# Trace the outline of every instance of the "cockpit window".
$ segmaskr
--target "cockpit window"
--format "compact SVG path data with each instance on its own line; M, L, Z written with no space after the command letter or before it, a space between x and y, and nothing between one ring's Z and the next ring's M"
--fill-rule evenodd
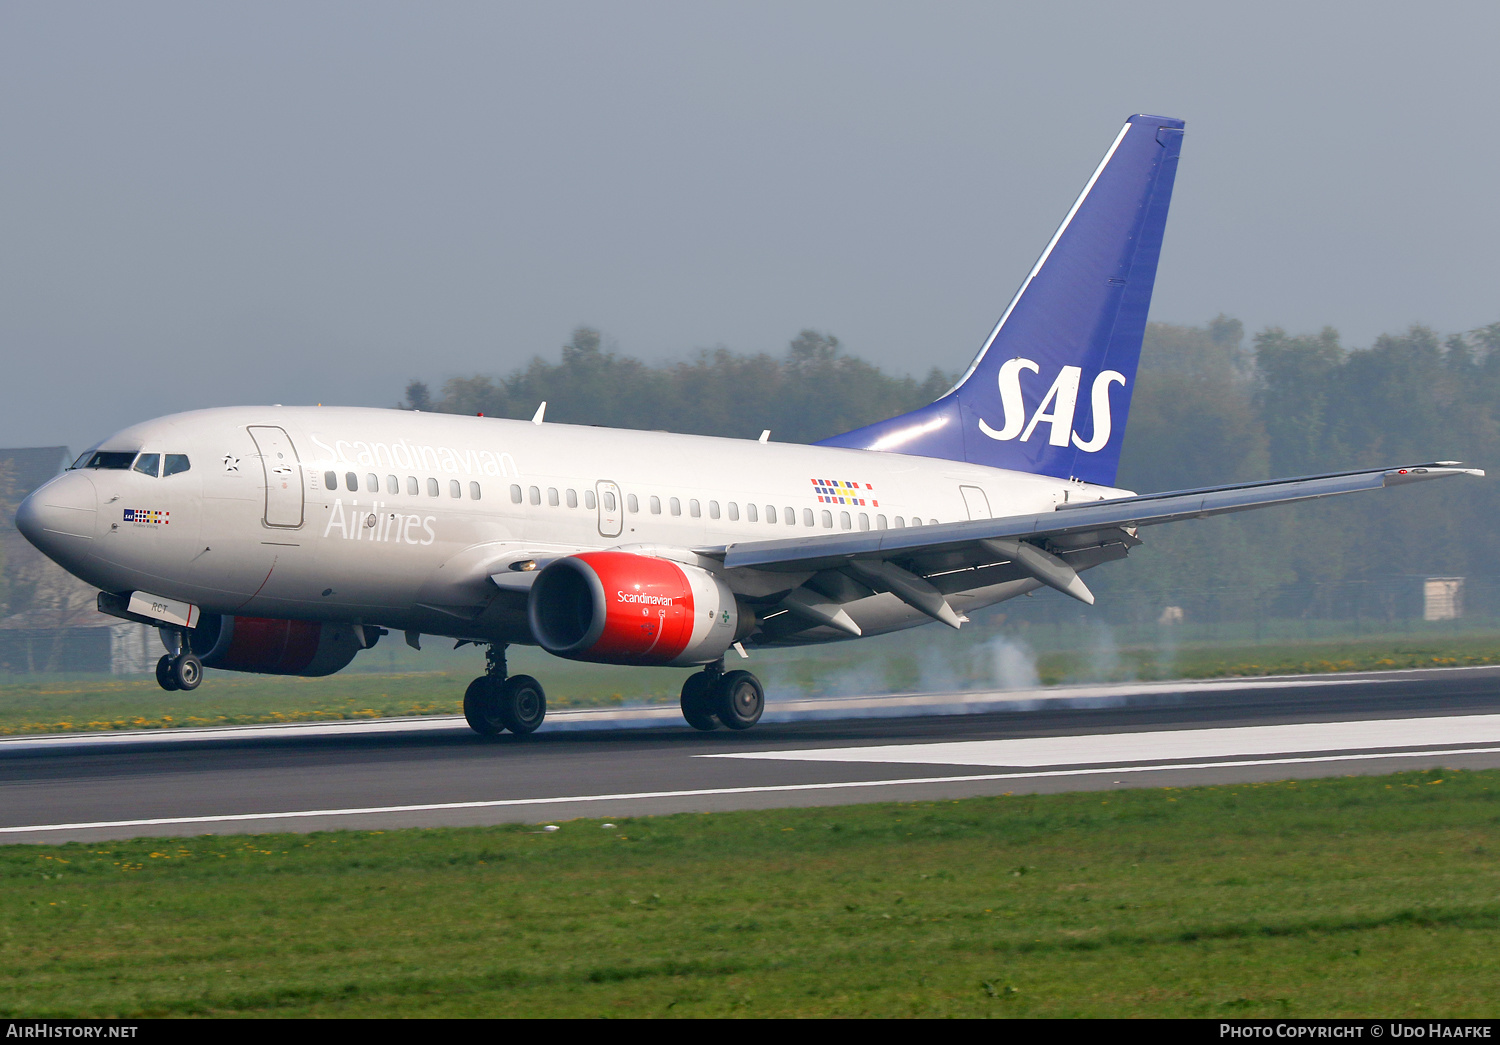
M99 451L94 453L82 467L93 469L105 469L124 470L130 468L136 457L136 452L113 452Z
M188 456L183 454L165 454L164 459L164 466L161 473L163 477L185 472L191 468Z
M133 470L149 476L155 477L159 474L161 454L152 453L144 453L135 459Z

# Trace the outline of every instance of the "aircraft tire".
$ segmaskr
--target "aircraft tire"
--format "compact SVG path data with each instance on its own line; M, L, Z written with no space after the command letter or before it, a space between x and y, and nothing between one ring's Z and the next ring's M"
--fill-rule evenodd
M706 672L700 671L689 676L682 686L680 699L683 718L692 728L702 731L711 731L717 729L720 724L714 712L712 693L712 680Z
M499 691L503 680L488 675L475 678L466 689L463 702L464 715L470 728L481 735L492 736L502 733L507 727L499 712Z
M172 655L164 654L158 661L155 668L156 680L162 689L168 691L177 691L179 687L173 673Z
M203 677L203 667L200 659L192 653L184 653L172 659L171 674L176 688L186 692L194 690L201 684Z
M505 726L514 734L523 735L531 733L542 724L546 713L546 702L543 688L535 678L525 675L516 675L508 678L498 688L498 713Z
M719 677L714 690L714 708L717 718L727 727L734 730L747 730L759 721L764 710L764 691L756 676L749 671L730 671Z

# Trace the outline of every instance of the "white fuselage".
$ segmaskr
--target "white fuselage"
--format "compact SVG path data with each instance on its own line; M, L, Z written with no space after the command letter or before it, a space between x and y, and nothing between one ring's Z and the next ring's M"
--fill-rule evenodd
M489 572L506 557L546 557L593 549L639 547L713 568L691 550L737 543L1050 511L1066 500L1097 500L1126 491L942 460L878 452L381 409L310 407L244 407L196 411L135 425L103 441L98 450L186 456L188 469L156 476L121 467L71 469L37 493L58 519L46 551L78 576L108 591L143 591L189 602L210 613L352 622L468 638L529 642L522 613L498 603ZM893 618L879 631L928 620L891 598ZM727 576L730 587L757 595L755 576Z

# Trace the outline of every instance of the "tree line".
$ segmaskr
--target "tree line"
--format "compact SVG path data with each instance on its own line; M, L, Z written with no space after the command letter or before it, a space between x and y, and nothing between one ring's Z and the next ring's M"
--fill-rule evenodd
M1223 315L1199 327L1149 323L1123 448L1118 485L1147 492L1368 467L1457 459L1483 467L1500 460L1500 323L1445 337L1422 325L1380 337L1368 348L1349 349L1331 327L1310 335L1269 328L1247 339L1241 322ZM1135 595L1130 606L1234 599L1280 615L1343 612L1325 603L1341 584L1351 600L1404 589L1391 580L1446 574L1499 581L1500 500L1491 481L1452 481L1148 530L1131 566L1103 568L1089 578L1100 595ZM810 442L921 406L946 392L957 375L934 368L921 378L892 375L846 351L834 335L810 330L798 333L782 356L703 350L688 360L654 366L605 347L599 331L580 326L554 362L539 357L506 376L478 375L448 379L436 397L424 381L412 380L406 390L406 408L528 419L544 399L552 421L752 438L768 427L778 441ZM1372 617L1399 608L1372 604L1363 608Z

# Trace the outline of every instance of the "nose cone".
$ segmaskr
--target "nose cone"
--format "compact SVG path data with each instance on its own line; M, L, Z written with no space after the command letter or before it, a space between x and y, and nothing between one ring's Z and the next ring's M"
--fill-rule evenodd
M92 480L81 471L69 471L43 485L26 498L18 508L15 521L18 530L37 548L63 566L88 555L96 532L97 514L97 495Z

